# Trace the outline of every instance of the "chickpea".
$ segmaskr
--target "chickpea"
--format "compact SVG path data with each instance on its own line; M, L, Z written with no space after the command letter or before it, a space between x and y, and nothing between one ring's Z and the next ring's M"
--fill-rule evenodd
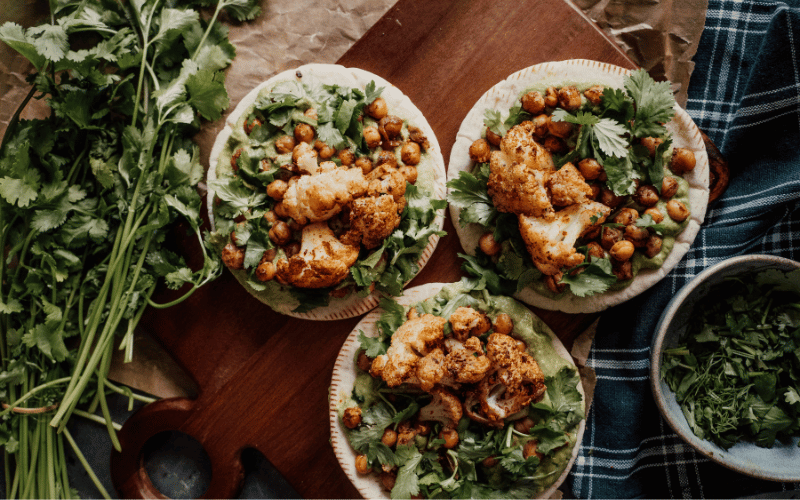
M225 246L221 252L221 260L229 269L244 269L244 264L245 250L236 246L234 243L230 242Z
M555 87L548 87L545 92L545 106L553 108L558 105L558 92Z
M296 145L292 152L292 162L294 165L298 165L301 158L305 155L312 155L315 159L319 155L318 151L309 146L310 143L301 142L300 144ZM289 169L294 168L290 164Z
M383 150L378 154L377 161L377 166L386 165L393 168L397 168L397 158L393 150Z
M588 89L584 92L584 96L594 105L598 105L601 103L604 87L600 85L593 85Z
M502 140L502 137L492 131L487 127L486 134L486 140L491 144L497 147L499 147Z
M366 351L362 349L359 352L356 363L358 368L364 371L369 371L372 365L372 361L368 355L367 357Z
M666 199L671 198L676 195L679 187L678 181L673 177L667 176L663 178L662 183L661 196Z
M443 447L447 449L451 449L455 448L458 444L459 440L459 436L456 430L448 428L443 428L439 434L439 438L445 440Z
M658 208L654 207L650 207L643 212L643 215L650 215L650 216L654 223L659 224L664 220L664 216Z
M409 124L408 129L408 139L419 144L422 149L429 149L430 145L427 138L422 131L422 130L415 126Z
M350 407L345 409L342 420L345 426L350 429L355 429L361 422L361 408L356 406L354 407Z
M388 107L386 102L384 98L378 97L367 106L367 114L376 120L380 120L385 117L388 113Z
M405 421L400 423L397 430L398 435L397 440L397 446L403 446L409 443L413 442L418 432L412 427L408 421Z
M657 147L663 143L663 139L659 138L651 137L645 137L640 140L640 144L644 146L648 150L650 157L654 157L655 153Z
M373 126L368 126L363 129L363 136L367 145L371 150L379 146L381 142L381 136L377 127Z
M360 157L355 162L355 167L360 168L365 175L372 171L373 167L373 164L370 158L366 157Z
M604 171L603 167L596 159L592 158L586 158L578 162L577 167L583 177L587 180L597 180Z
M563 140L555 136L549 135L544 140L543 146L552 153L560 154L566 152L568 148L567 147Z
M607 206L611 208L615 208L621 204L624 200L624 197L616 195L612 190L605 186L601 188L600 197L600 202Z
M348 147L347 149L343 149L338 152L337 156L343 166L349 166L353 165L356 159L354 154Z
M606 250L610 250L616 242L623 240L623 232L618 229L610 227L603 227L601 231L600 245Z
M403 120L396 116L392 115L385 115L379 122L378 129L382 137L386 140L390 140L398 136L401 132L403 124Z
M496 241L492 232L485 232L479 240L479 247L486 255L492 256L496 255L500 252L502 248L500 244Z
M506 313L500 313L495 318L493 327L495 332L500 334L509 335L513 330L513 321L511 317Z
M232 155L230 161L230 165L233 171L238 171L239 168L238 163L238 159L241 155L243 151L240 147Z
M577 88L573 86L566 86L558 89L558 104L564 109L568 111L573 111L578 109L582 103L581 95Z
M645 246L645 255L649 258L653 258L661 252L662 247L663 239L657 235L654 234L649 236Z
M263 217L268 223L272 224L276 223L279 219L278 220L278 215L272 210L270 210L265 213Z
M314 129L311 125L304 123L299 123L295 126L294 133L294 137L297 142L305 142L310 144L314 137L315 133Z
M274 261L275 258L277 254L277 250L274 248L272 248L265 251L262 256L262 262L266 261L270 261L270 262Z
M637 226L634 224L625 227L624 236L625 240L629 241L637 248L643 248L646 244L647 240L649 237L649 231L645 228Z
M492 456L488 456L490 457L486 457L482 462L482 465L488 468L491 468L495 466L499 463L499 461L496 457Z
M422 421L417 421L414 426L414 428L418 435L425 436L429 435L432 429L429 423Z
M401 149L400 153L402 162L408 165L416 165L420 163L421 157L421 150L419 144L409 141L404 143Z
M540 139L545 137L549 132L548 125L550 121L549 115L545 114L540 114L532 119L533 129L533 135Z
M288 183L280 179L277 179L268 184L266 192L272 198L279 201L282 200L288 188Z
M392 448L396 444L398 435L397 436L397 432L390 428L386 428L381 438L381 442L387 446Z
M612 272L614 273L618 280L623 281L628 280L633 278L632 263L631 259L623 262L612 261Z
M252 118L254 119L248 121L246 120L244 124L244 130L247 135L250 135L253 129L254 129L258 126L262 125L262 124L261 120L257 117Z
M274 213L277 217L278 218L285 218L289 217L288 209L286 207L282 202L279 202L274 205L273 209Z
M404 165L399 168L399 172L405 177L406 181L412 184L416 182L418 176L418 172L415 166L408 165Z
M320 159L324 160L328 160L336 154L336 150L332 147L317 139L314 144L314 148L318 151L318 155Z
M390 472L383 471L380 475L380 480L383 487L386 491L391 491L394 487L396 480L396 475Z
M284 247L284 251L287 257L291 257L299 253L301 248L301 244L296 241L292 241Z
M621 261L619 262L628 260L632 257L635 250L633 243L627 240L622 240L617 242L610 248L609 253L614 260Z
M291 231L286 223L282 221L276 222L269 231L269 236L272 241L277 245L284 245L290 240L291 236Z
M412 319L417 319L415 318L419 317L419 313L416 308L410 308L407 314L407 319L411 320Z
M529 434L532 428L536 425L534 421L529 417L525 417L515 421L514 424L514 429L521 433Z
M605 251L599 242L594 241L590 241L587 245L588 252L587 253L589 257L600 258L605 258Z
M689 209L687 208L685 204L677 200L669 200L666 205L667 213L671 219L679 223L685 221L689 217L690 213Z
M372 469L369 466L369 462L367 458L366 454L358 454L355 460L355 464L356 470L359 474L366 474L370 473Z
M651 185L640 185L633 195L633 198L636 203L645 207L653 207L659 200L659 194L656 188Z
M515 339L515 346L518 351L523 352L527 351L527 346L524 341L517 339Z
M316 109L314 108L309 108L304 111L304 116L311 119L316 120L318 119L318 115Z
M599 197L601 190L601 185L598 183L592 183L588 185L590 186L591 192L590 199L595 200Z
M286 223L290 230L294 232L295 231L301 231L305 225L305 222L301 222L296 220L292 218L290 218Z
M521 104L523 109L533 115L541 113L545 108L545 100L541 93L537 91L530 91L521 98Z
M292 152L296 144L295 142L295 138L289 135L284 135L276 139L275 144L276 151L281 154L286 154Z
M628 207L624 207L614 216L613 220L615 223L622 224L626 226L634 223L639 217L638 211L632 208Z
M491 152L489 144L486 139L481 138L473 142L470 146L469 151L469 155L471 160L476 163L484 163L489 162Z
M264 260L258 264L255 273L257 279L262 282L270 281L275 277L276 273L276 267L274 263L268 260Z
M675 148L670 162L670 170L676 174L681 175L694 169L696 165L696 160L694 152L692 150L685 148Z
M564 139L568 138L572 133L574 129L574 125L572 123L565 121L556 121L552 120L549 120L547 125L549 133L557 137Z
M535 456L541 459L544 455L540 452L538 452L538 443L536 440L532 440L525 443L523 447L523 457L526 459L532 456Z
M545 277L545 283L548 289L554 293L558 294L565 290L567 285L564 283L560 283L561 278L564 276L560 272L555 275L549 275Z

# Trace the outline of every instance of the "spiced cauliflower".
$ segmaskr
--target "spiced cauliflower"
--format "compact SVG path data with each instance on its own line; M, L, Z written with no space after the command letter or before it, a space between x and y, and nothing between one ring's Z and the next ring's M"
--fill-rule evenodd
M359 253L358 247L345 244L338 240L331 229L323 222L306 225L302 231L302 241L299 253L288 258L278 260L276 265L277 271L276 277L280 282L303 288L322 288L332 286L342 281L357 258Z

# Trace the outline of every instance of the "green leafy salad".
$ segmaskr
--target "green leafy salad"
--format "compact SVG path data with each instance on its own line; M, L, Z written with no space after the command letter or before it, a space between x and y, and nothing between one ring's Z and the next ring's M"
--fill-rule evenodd
M772 448L777 441L786 442L800 436L800 270L786 272L770 269L729 278L709 290L707 296L696 304L687 322L687 329L678 346L664 350L661 377L673 392L693 433L727 450L740 441L750 441L761 447Z
M527 289L550 299L598 296L630 285L641 269L661 267L674 247L676 236L687 226L691 215L689 183L684 178L696 165L693 150L675 146L668 124L673 117L676 105L668 82L656 82L642 69L625 76L621 89L586 81L532 82L517 97L516 104L507 110L485 108L480 135L469 147L469 163L448 181L448 202L459 210L458 221L469 245L463 268L472 275L484 278L493 293L513 295Z
M465 278L459 283L444 285L437 294L408 308L386 298L381 304L383 312L372 333L359 332L360 350L352 368L357 372L352 393L339 404L338 411L350 444L356 453L355 468L358 474L373 478L393 498L534 498L553 486L571 463L584 416L584 403L577 367L547 326L523 305L508 297L491 295L483 283Z
M211 237L224 262L251 293L278 311L302 313L376 292L394 296L400 294L404 284L419 271L418 260L431 239L444 234L434 220L447 203L435 197L436 172L445 170L432 132L417 109L403 104L394 88L388 93L365 73L330 65L309 65L273 79L254 91L254 101L240 112L217 157L215 171L209 175L215 230Z

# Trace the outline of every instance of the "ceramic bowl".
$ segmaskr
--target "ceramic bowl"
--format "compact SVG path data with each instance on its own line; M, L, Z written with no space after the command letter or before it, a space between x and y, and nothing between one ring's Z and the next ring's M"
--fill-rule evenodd
M788 444L776 442L773 448L762 448L748 442L740 442L726 450L709 441L698 438L691 430L672 391L660 376L663 350L677 346L687 326L687 320L695 304L707 294L710 288L727 277L770 268L786 271L800 268L800 262L769 255L746 255L730 258L710 267L699 274L681 289L668 304L655 330L651 351L651 386L657 406L672 429L685 441L703 455L720 464L743 474L763 479L781 481L800 481L800 449L797 436Z

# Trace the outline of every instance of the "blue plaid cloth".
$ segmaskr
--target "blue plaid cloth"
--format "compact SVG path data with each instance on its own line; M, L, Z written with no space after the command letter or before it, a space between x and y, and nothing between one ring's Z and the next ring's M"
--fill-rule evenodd
M687 110L701 130L706 132L729 162L732 180L724 195L710 207L694 245L676 268L658 285L633 300L603 313L588 363L596 371L598 382L580 453L567 483L576 498L726 498L773 494L800 497L800 484L760 480L736 473L703 457L676 435L658 413L649 384L649 359L651 338L660 314L672 296L696 274L721 260L741 254L766 253L800 260L800 43L800 3L747 0L710 0L688 93Z

